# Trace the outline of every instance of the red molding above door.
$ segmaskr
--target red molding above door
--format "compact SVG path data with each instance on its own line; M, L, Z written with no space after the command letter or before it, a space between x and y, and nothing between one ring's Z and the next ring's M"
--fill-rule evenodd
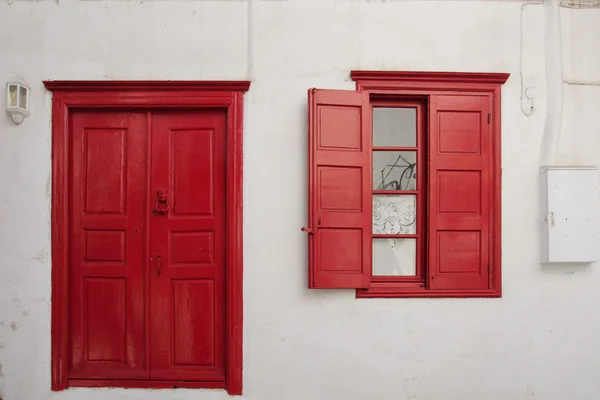
M213 81L209 80L201 81L139 81L133 80L111 81L84 81L48 80L43 82L47 89L53 91L116 91L159 91L163 90L170 91L196 91L200 90L217 91L240 91L244 92L249 90L251 81Z
M52 277L51 332L52 336L51 351L52 391L66 390L69 386L81 386L81 382L70 382L68 376L68 295L68 219L69 117L72 110L78 108L96 109L111 108L183 108L188 109L221 108L227 111L227 216L226 317L226 389L230 395L242 395L243 335L243 215L243 93L249 89L250 82L246 81L44 81L45 88L53 92L52 116ZM138 382L128 387L140 387ZM189 387L198 387L198 383L192 383ZM107 381L105 386L110 386L111 382Z

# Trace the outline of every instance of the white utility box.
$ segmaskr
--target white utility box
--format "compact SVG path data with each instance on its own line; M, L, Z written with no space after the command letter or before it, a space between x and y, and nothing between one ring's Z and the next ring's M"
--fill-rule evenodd
M541 167L542 228L542 250L541 259L542 263L590 263L600 260L600 226L599 211L600 205L598 185L598 172L596 167Z

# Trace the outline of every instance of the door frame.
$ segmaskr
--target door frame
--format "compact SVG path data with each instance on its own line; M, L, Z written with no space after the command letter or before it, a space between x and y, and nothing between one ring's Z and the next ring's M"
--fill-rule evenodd
M225 330L226 388L230 395L242 395L243 335L243 103L243 96L250 86L250 81L43 81L46 89L52 92L52 176L51 231L52 262L51 285L51 385L53 391L61 391L71 386L167 388L172 387L162 382L145 381L141 382L113 381L107 380L76 382L68 378L69 353L68 332L68 253L69 167L69 126L70 114L76 109L127 109L131 108L156 109L224 109L227 113L227 156L226 188L227 192L226 225ZM213 388L224 387L208 382L176 382L178 387Z

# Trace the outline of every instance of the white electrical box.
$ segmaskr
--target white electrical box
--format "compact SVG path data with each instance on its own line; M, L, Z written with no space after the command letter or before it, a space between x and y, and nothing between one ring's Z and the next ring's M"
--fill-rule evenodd
M600 203L598 186L599 180L597 168L593 167L541 167L542 224L542 250L541 259L542 263L590 263L600 260L600 222L599 215Z

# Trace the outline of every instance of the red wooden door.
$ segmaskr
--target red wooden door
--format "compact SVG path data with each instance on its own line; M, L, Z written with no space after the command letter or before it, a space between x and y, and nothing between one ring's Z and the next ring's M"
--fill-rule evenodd
M70 149L72 162L69 166L70 227L69 288L70 363L69 378L145 378L149 376L145 358L143 276L146 261L145 252L146 217L143 206L145 197L147 155L147 118L145 113L127 113L117 112L105 113L82 112L73 114L71 122Z
M226 164L226 111L182 112L76 112L71 119L69 181L70 205L69 308L70 330L69 337L71 360L68 377L83 379L129 379L225 381L224 353Z
M152 379L179 380L224 380L224 290L226 186L226 113L220 111L157 113L151 119L152 158L150 191L154 207L160 209L151 216L150 254L151 260L150 336L151 372ZM157 194L165 193L168 199L157 201Z

